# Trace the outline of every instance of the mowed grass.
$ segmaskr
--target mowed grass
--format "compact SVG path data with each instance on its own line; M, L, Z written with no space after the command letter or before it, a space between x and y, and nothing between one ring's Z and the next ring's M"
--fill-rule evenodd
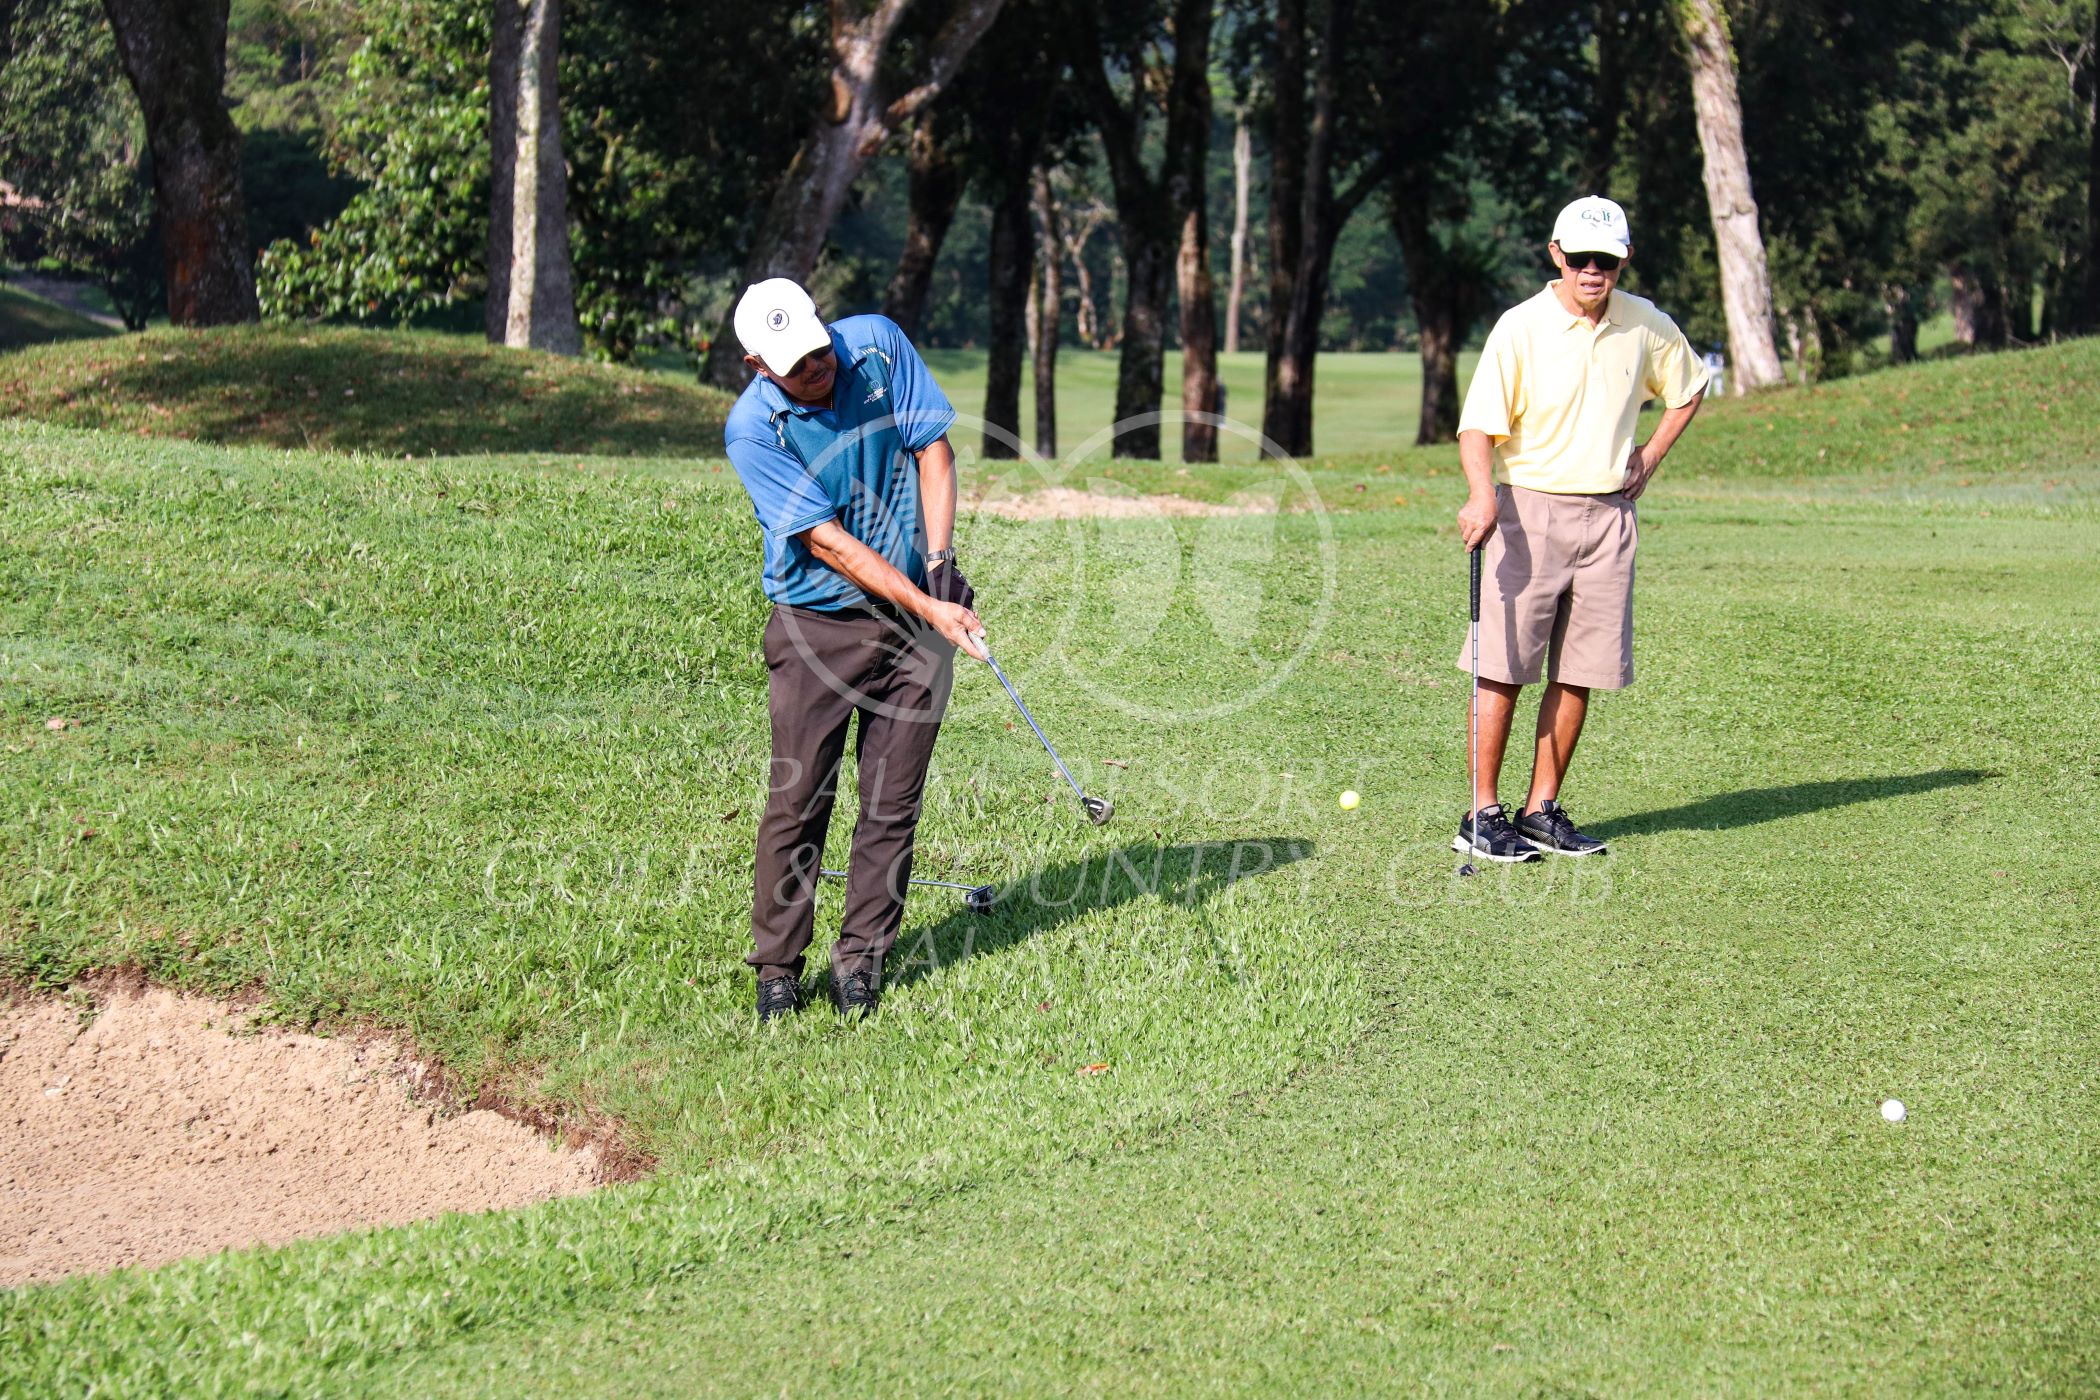
M491 346L477 337L322 327L251 326L198 331L163 329L105 340L41 345L0 356L0 414L145 437L422 457L484 452L718 457L730 397L692 382Z
M182 985L261 988L283 1020L401 1027L465 1077L562 1110L612 1115L659 1165L652 1180L524 1212L435 1222L0 1295L0 1390L663 1394L894 1390L932 1392L2089 1390L2098 1371L2095 890L2079 845L2040 821L2082 810L2100 766L2085 673L2100 650L2099 353L2081 345L1715 407L1643 507L1641 683L1597 704L1568 802L1617 847L1610 860L1453 879L1445 841L1463 801L1462 573L1447 452L1278 470L1115 464L1116 480L1203 495L1283 488L1284 515L1092 523L965 521L962 544L1003 661L1116 824L1087 828L986 675L966 669L923 824L921 874L1002 882L1003 912L980 922L940 895L915 896L884 1016L859 1027L820 1014L758 1033L743 967L751 824L766 770L752 530L734 479L707 462L377 461L0 426L1 957L9 977L51 987L126 961ZM1875 1111L1892 1094L1913 1108L1899 1129Z

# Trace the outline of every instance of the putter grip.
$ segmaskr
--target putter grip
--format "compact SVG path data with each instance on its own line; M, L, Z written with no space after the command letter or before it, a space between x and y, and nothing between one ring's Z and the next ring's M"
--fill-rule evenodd
M1482 550L1476 547L1469 551L1470 579L1469 597L1470 601L1470 620L1477 624L1480 618L1482 570Z

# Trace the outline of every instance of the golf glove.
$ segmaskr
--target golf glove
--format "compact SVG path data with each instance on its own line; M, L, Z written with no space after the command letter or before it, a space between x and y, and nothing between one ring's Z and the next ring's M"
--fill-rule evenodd
M934 598L974 610L975 592L961 573L953 559L929 572L926 591Z

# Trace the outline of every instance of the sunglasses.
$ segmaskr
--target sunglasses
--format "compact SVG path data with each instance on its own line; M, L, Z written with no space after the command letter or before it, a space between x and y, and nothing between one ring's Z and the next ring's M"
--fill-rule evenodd
M1592 267L1602 272L1609 273L1619 269L1622 261L1619 256L1600 252L1588 252L1570 253L1563 250L1562 257L1568 270L1577 271Z
M807 353L794 364L784 377L791 378L801 377L817 368L819 363L832 354L832 347L828 344L821 348Z

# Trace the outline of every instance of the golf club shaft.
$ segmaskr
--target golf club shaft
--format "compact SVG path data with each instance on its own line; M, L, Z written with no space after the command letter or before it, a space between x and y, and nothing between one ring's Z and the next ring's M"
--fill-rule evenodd
M1064 763L1042 729L1033 718L1017 691L987 648L986 660L1021 715L1036 735L1062 775L1083 802L1086 794Z
M908 882L913 885L960 890L967 892L979 887L961 883L941 880L914 877ZM841 870L823 869L819 871L822 876L842 879L847 878L848 872Z
M1468 796L1470 840L1473 845L1478 845L1477 820L1478 721L1480 608L1483 561L1481 546L1476 545L1469 553L1469 637L1471 656L1471 682L1468 745Z

